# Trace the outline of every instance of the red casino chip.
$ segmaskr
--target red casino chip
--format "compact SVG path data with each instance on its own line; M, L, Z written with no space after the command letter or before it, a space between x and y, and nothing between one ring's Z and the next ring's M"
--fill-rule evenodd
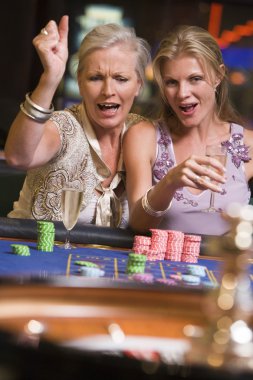
M194 255L182 254L181 256L181 260L182 262L193 263L198 263L198 256Z

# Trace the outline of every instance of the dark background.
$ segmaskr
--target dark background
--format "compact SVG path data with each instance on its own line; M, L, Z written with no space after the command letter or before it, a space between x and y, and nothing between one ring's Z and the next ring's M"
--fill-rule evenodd
M25 93L32 90L36 85L42 69L38 58L32 44L32 39L50 19L54 19L58 22L63 14L70 14L70 41L74 30L74 22L79 13L83 13L84 7L91 1L76 0L8 0L1 6L0 17L0 45L1 49L0 68L0 148L3 147L10 124L19 109L19 103L24 100ZM178 24L195 24L208 29L211 1L187 0L120 0L116 1L110 0L106 2L97 0L93 4L107 4L121 6L124 10L124 17L132 20L138 36L146 38L154 50L162 37L174 26ZM221 30L231 29L237 24L245 24L248 20L253 19L253 0L225 0L217 2L223 4L223 10ZM252 91L252 80L253 61L252 66L247 73L249 80L247 88L238 86L232 90L235 105L251 122L253 118ZM235 45L253 47L253 38L250 36L239 41ZM60 107L61 103L57 101L57 97L62 98L64 95L60 89L56 95L55 105Z

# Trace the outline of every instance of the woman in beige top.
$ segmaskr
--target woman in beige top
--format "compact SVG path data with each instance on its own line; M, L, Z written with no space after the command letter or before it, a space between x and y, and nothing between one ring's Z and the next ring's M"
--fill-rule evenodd
M137 120L139 116L129 114L130 109L144 82L144 70L150 58L149 47L146 41L137 37L132 29L113 24L102 25L95 28L85 36L80 46L77 76L80 94L82 98L82 103L61 111L53 112L52 99L64 73L68 56L68 16L63 16L58 26L54 21L50 21L33 40L44 70L37 86L32 93L27 94L25 100L20 107L20 111L11 126L5 149L6 160L11 166L29 170L18 201L14 203L14 210L9 213L9 217L42 219L47 220L61 220L61 192L63 187L83 188L84 195L79 222L110 226L126 226L128 221L128 209L125 194L124 171L121 150L122 137L126 129Z

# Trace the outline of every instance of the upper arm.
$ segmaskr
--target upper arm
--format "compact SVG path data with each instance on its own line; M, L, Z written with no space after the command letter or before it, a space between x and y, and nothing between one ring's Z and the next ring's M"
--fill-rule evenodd
M130 209L143 195L147 189L152 186L152 167L155 159L156 151L156 133L154 125L149 122L144 122L131 126L124 136L123 145L123 149L124 161L126 169L126 176L127 192Z
M29 166L29 168L34 168L45 164L51 160L53 158L54 158L59 151L61 146L61 138L57 127L54 122L50 121L48 121L45 125L43 134L41 139L35 151L33 158Z

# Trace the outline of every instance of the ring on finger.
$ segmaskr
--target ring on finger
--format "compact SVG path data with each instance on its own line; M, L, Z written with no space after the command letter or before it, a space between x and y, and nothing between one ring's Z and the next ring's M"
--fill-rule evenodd
M48 30L47 32L46 28L42 28L40 32L42 34L47 36L48 34Z
M198 183L200 179L200 176L196 175L195 176L193 180L193 182Z

